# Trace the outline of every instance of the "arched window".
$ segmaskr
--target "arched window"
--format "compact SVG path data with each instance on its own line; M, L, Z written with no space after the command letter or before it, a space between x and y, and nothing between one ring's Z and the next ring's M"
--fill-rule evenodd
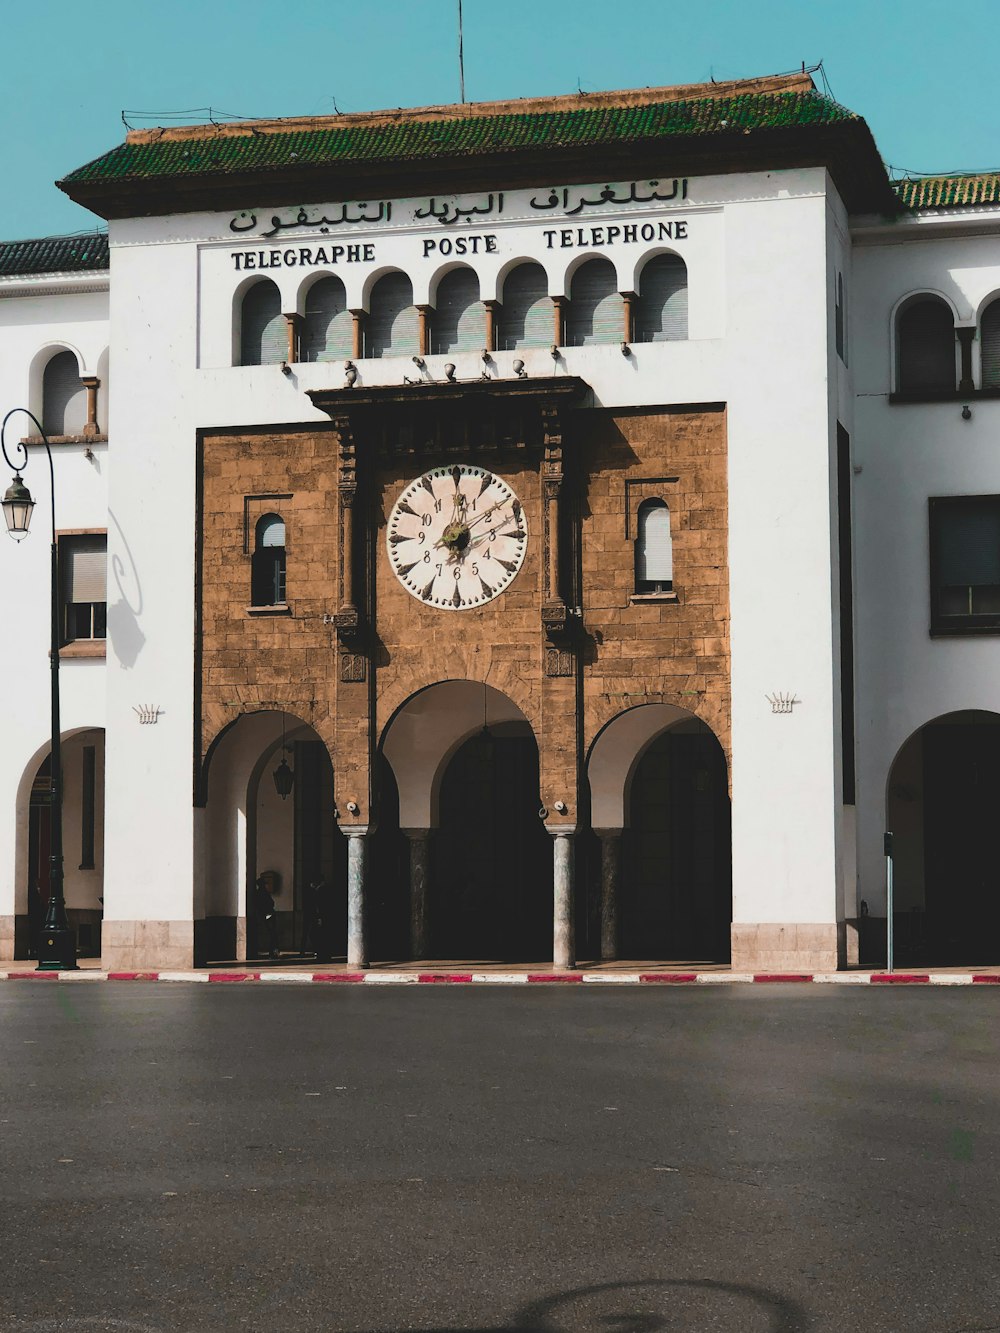
M448 273L439 281L433 324L432 351L442 354L477 350L485 347L486 333L486 310L479 298L479 283L477 275L471 269L459 268Z
M633 340L638 343L688 339L688 285L686 264L678 255L661 254L653 257L642 269L639 281L639 298L635 306Z
M672 548L669 509L662 499L648 499L640 505L637 516L637 532L635 544L635 589L637 593L664 593L673 591Z
M332 276L319 279L307 290L299 356L303 362L316 362L347 359L351 357L353 349L353 318L347 307L345 286L339 278Z
M412 283L406 274L395 272L384 276L376 282L371 294L370 309L365 330L365 356L372 358L401 355L413 355L419 352L419 319L417 310L413 303Z
M247 366L278 364L286 360L288 353L287 325L281 310L281 300L278 287L271 280L264 280L251 286L244 295L241 308L240 365Z
M286 602L286 536L285 523L279 515L272 513L260 518L256 525L254 550L252 556L251 579L251 602L253 606L268 606L281 605Z
M502 304L497 323L496 340L498 350L515 350L551 346L554 341L554 318L552 301L548 294L548 281L544 268L535 262L517 265L508 275L503 285Z
M81 383L79 366L75 354L67 350L55 354L45 367L43 374L43 391L42 420L46 434L56 436L82 435L87 419L87 391Z
M618 290L616 270L608 259L594 259L585 262L574 274L571 282L566 327L566 344L571 347L598 343L621 342L625 337L624 302Z
M1000 389L1000 298L992 302L983 313L981 324L981 388L986 389Z
M954 393L956 388L955 335L952 312L944 301L936 297L922 297L907 304L899 313L897 325L898 365L897 387L899 392L909 394Z

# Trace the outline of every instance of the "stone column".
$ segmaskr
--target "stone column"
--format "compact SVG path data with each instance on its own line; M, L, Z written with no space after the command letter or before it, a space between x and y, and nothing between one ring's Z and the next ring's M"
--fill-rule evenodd
M638 299L637 293L630 291L621 293L623 301L623 342L630 345L634 340L635 310Z
M616 961L619 956L619 890L621 859L621 830L613 829L596 830L601 842L601 957L603 961Z
M553 876L554 904L553 963L558 968L573 968L575 961L574 901L574 842L575 829L571 827L548 827L554 839L554 872Z
M428 914L428 893L430 828L408 828L403 830L409 842L410 896L410 957L415 960L427 958L429 947Z
M365 897L365 888L367 861L367 826L355 826L342 829L348 840L348 920L347 961L349 967L364 969L368 967Z
M554 346L559 347L564 345L565 322L565 315L567 303L567 298L563 296L551 297L553 304L553 328Z
M86 437L97 436L100 432L97 417L97 397L100 384L100 378L93 376L81 376L81 384L85 387L87 394L87 420L83 432Z
M483 302L485 313L485 349L491 353L497 350L496 343L496 321L500 303L495 300L487 300Z
M300 358L300 342L302 319L297 313L285 315L287 327L287 355L286 360L289 365L297 363Z
M363 349L364 324L366 313L363 308L352 308L350 312L352 317L352 359L356 361L363 358Z
M421 357L425 357L430 354L431 326L434 308L428 305L422 304L416 306L418 317L418 352Z
M976 327L960 327L956 331L960 347L960 379L958 389L959 393L974 393L974 382L972 374L972 346L976 332Z

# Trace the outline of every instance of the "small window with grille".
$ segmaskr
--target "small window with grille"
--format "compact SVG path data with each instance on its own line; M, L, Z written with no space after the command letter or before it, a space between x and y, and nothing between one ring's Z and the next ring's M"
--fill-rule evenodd
M58 537L58 553L62 594L62 637L64 645L84 640L105 640L107 631L106 552L107 540L105 534L67 535Z
M251 602L254 607L281 606L286 603L286 533L284 520L277 514L272 513L265 515L257 521L255 532L255 541L251 567Z
M635 590L637 594L667 594L673 591L672 545L669 509L664 500L655 498L644 501L638 509L636 524L635 555Z

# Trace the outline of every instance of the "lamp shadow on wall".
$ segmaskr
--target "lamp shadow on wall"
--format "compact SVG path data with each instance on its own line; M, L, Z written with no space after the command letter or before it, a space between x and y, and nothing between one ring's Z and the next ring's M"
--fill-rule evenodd
M129 544L115 515L109 509L109 518L117 533L117 545L110 562L110 571L114 579L117 600L113 601L109 598L107 613L107 629L114 654L123 668L131 670L147 641L138 622L143 610L143 597L137 569ZM118 551L125 551L124 561Z

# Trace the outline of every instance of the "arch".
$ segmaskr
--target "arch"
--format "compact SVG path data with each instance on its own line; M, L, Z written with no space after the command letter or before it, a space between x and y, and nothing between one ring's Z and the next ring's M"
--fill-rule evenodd
M431 352L449 354L482 349L486 343L486 309L480 297L480 285L478 276L472 268L463 265L453 267L441 275L436 284L435 308L432 323Z
M639 594L672 592L673 588L673 563L671 529L669 508L663 499L654 497L641 502L636 515L635 562L635 591Z
M586 259L573 272L569 287L569 301L565 325L565 341L567 346L580 346L603 343L621 342L625 336L624 300L619 290L617 274L614 264L606 257Z
M982 311L980 322L981 384L982 389L1000 389L1000 296L993 299Z
M688 338L688 272L684 259L672 252L662 251L646 258L637 274L637 299L633 323L633 339L636 343L683 340Z
M954 309L946 299L937 293L914 293L897 307L894 324L896 341L896 390L901 393L915 395L953 393L956 388L956 346Z
M47 360L42 375L42 422L46 433L49 437L82 435L87 419L87 391L80 379L80 364L75 353L67 349L56 352Z
M256 523L254 547L251 558L251 605L258 607L284 605L286 601L286 529L284 520L280 514L272 512L262 516Z
M370 291L369 310L364 332L364 357L373 358L402 355L414 355L419 353L419 316L413 301L413 288L408 274L395 270L384 274L375 282Z
M346 289L342 280L337 275L320 275L309 281L304 291L304 302L300 346L300 360L307 363L349 359L353 349L353 317L348 307Z
M887 774L885 796L885 828L893 833L895 961L904 966L992 965L1000 961L1000 890L995 873L996 856L994 834L996 802L1000 797L1000 712L968 708L939 715L913 731L896 752ZM862 961L881 963L885 956L885 920L863 915Z
M549 291L549 279L544 267L534 260L514 263L502 277L502 283L499 288L501 304L496 325L496 344L498 350L509 351L551 346L555 340L553 306Z
M279 364L286 360L288 349L287 323L281 310L281 293L276 283L269 279L259 279L252 282L243 290L239 305L239 365L252 366Z

